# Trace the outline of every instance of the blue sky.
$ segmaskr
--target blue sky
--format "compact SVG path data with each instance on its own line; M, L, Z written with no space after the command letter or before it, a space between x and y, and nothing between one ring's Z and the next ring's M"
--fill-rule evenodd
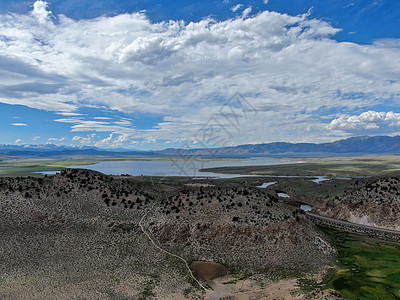
M17 144L54 143L60 145L92 146L111 148L161 149L171 147L219 146L278 141L303 142L324 142L357 135L400 134L400 3L396 1L293 1L289 0L249 1L34 1L0 1L0 143Z

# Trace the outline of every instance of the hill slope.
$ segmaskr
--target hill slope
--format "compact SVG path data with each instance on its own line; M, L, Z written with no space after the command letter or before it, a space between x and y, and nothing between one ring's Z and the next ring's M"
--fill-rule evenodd
M0 299L43 299L47 298L84 299L170 299L199 298L201 291L197 285L191 281L182 261L159 251L149 240L141 229L140 223L157 245L188 260L210 260L222 263L232 272L248 274L261 273L277 276L285 274L301 274L318 269L331 262L335 252L318 230L298 209L285 205L256 188L230 181L195 181L188 179L157 179L146 177L111 177L93 171L73 169L54 176L41 178L0 178L0 256L5 258L0 265Z

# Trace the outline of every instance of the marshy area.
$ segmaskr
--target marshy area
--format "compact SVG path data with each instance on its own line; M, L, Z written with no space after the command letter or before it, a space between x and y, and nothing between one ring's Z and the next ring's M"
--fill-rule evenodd
M354 300L363 299L390 299L395 300L400 299L400 244L386 242L379 240L325 228L320 228L328 237L337 250L337 267L326 274L322 281L317 284L314 282L300 279L299 282L305 292L317 289L333 289L339 292L344 299Z

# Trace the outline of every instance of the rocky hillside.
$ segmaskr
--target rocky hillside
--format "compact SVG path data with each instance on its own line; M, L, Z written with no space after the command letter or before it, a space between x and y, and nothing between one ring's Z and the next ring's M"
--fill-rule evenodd
M163 252L154 246L145 233L149 234L154 243L166 250L180 255L189 262L195 260L215 261L224 264L232 274L261 274L278 277L285 274L301 274L316 270L332 261L335 251L325 240L314 225L297 209L286 205L259 189L227 180L198 180L170 178L158 179L147 177L112 177L91 171L74 169L65 171L60 174L43 178L0 178L0 258L0 299L41 299L45 295L56 295L61 299L84 298L108 299L195 298L203 293L191 279L182 261Z
M361 180L356 180L354 186L346 192L343 196L337 197L331 201L321 201L313 207L316 211L324 215L357 223L384 227L390 229L400 230L400 179L397 177L388 177L384 178Z

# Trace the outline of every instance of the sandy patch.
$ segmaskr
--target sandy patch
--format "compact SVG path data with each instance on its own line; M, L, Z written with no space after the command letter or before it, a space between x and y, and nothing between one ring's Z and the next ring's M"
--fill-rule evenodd
M273 299L295 300L306 299L305 296L299 293L299 289L296 284L296 279L287 280L283 280L270 284L265 287L261 287L253 280L242 280L232 283L224 284L224 282L228 282L234 278L223 277L214 280L212 285L213 291L207 293L205 299L208 300L227 299L238 300Z

